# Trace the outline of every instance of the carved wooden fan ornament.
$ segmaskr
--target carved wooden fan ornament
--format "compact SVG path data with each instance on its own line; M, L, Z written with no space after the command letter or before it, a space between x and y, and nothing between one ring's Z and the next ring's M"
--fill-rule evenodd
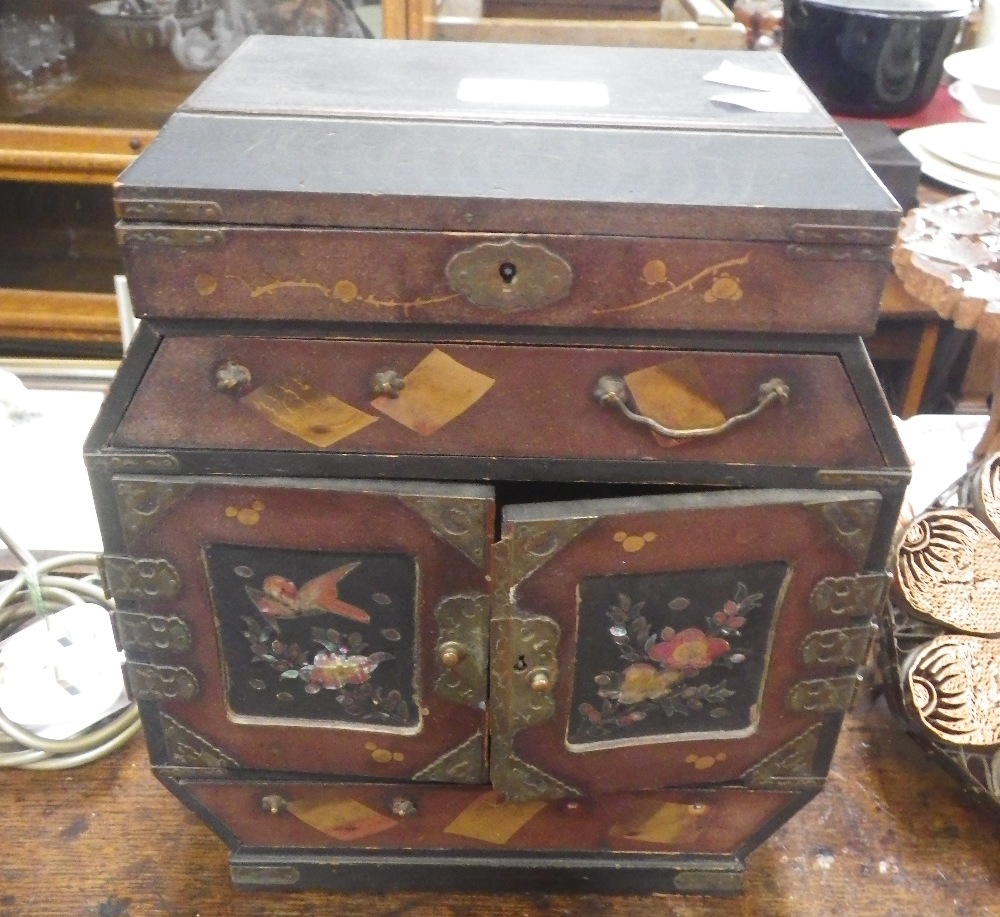
M937 739L951 745L974 747L1000 745L1000 455L985 461L973 480L969 498L977 515L964 508L938 508L921 515L906 529L897 552L896 588L914 616L948 631L917 647L903 662L903 692L914 715Z
M943 741L957 745L986 746L1000 744L1000 641L962 635L937 637L916 653L907 663L906 686L921 722Z
M920 516L906 530L898 552L896 571L898 588L915 615L950 629L972 634L989 635L1000 633L1000 542L990 529L965 509L939 509Z

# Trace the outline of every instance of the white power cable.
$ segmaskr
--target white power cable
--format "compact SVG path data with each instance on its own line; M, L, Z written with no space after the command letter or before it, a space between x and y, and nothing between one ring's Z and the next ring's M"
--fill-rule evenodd
M13 578L0 584L0 641L39 618L72 605L97 604L111 612L113 606L105 597L96 572L97 556L92 554L67 554L39 562L0 527L0 538L23 565ZM111 718L67 739L47 739L19 725L0 712L0 767L16 767L39 770L50 770L78 767L111 753L128 742L141 728L137 707L134 702ZM80 566L93 568L94 572L80 578L57 574L60 569Z

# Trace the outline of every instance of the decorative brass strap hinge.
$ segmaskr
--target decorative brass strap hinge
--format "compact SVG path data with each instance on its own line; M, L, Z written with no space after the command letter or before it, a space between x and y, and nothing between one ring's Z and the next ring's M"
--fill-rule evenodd
M848 711L853 704L861 679L856 674L825 679L813 679L799 682L792 687L787 696L787 703L790 710L797 713L817 713L822 714Z
M186 668L134 662L125 662L124 668L132 696L136 701L193 700L200 693L200 685L194 673Z
M166 560L157 558L135 559L126 556L104 555L98 563L105 594L116 601L135 600L163 600L175 598L181 590L181 579L173 565Z
M818 631L808 634L801 643L800 656L805 665L826 665L847 668L858 668L866 661L872 639L877 629L872 623L864 626Z
M821 580L813 589L809 599L809 607L813 614L838 618L850 618L871 617L880 611L886 599L890 576L885 572L838 577L828 577Z
M149 615L138 612L129 612L119 609L114 613L121 647L128 654L137 650L145 652L156 650L179 653L188 651L192 645L192 636L190 628L185 620L177 616L163 616Z

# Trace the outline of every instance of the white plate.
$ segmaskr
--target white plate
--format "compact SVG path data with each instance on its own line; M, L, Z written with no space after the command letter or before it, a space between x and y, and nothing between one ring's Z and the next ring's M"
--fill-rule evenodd
M1000 92L1000 49L994 46L970 49L950 55L944 60L944 70L952 77L992 91Z
M948 88L949 93L960 105L962 113L968 117L990 123L1000 123L1000 104L992 104L984 100L973 85L965 81L960 80L951 84Z
M943 125L934 125L929 127L913 129L900 135L899 140L919 161L923 172L927 177L960 190L973 191L987 190L1000 193L1000 179L960 167L935 154L925 146L924 142L929 132L933 142L934 136L933 132Z
M924 148L932 154L960 168L1000 179L1000 125L977 123L954 123L937 125L925 131L919 138Z

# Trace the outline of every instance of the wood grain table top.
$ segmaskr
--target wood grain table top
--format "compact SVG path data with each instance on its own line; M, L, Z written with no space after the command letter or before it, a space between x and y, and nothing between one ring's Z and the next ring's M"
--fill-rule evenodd
M602 917L752 915L859 915L881 917L920 915L975 917L1000 913L1000 831L989 811L981 808L908 737L881 704L865 693L846 721L826 790L749 858L745 895L731 900L675 896L536 895L499 888L489 895L420 893L348 894L325 892L235 891L230 884L225 846L192 814L183 808L152 776L141 739L108 759L75 771L49 773L5 772L0 779L0 796L4 803L3 855L0 859L0 917L78 915L82 917L176 917L337 915L341 917L441 917L598 915Z

